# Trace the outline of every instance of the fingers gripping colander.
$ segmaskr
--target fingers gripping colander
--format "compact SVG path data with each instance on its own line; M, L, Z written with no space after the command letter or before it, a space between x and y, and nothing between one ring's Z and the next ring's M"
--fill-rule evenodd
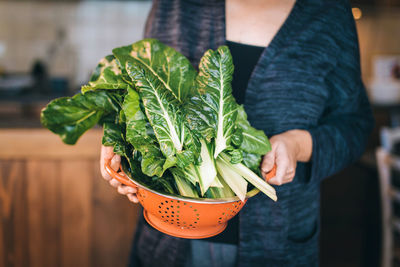
M242 209L248 198L253 196L259 192L258 188L248 192L246 199L243 203L236 197L221 199L196 199L173 195L169 195L156 192L139 183L120 174L113 170L108 161L105 165L105 170L114 178L123 184L137 188L137 196L144 209L143 211L144 217L148 223L156 229L162 232L176 237L194 239L198 239L210 237L218 234L226 228L228 220L232 218Z

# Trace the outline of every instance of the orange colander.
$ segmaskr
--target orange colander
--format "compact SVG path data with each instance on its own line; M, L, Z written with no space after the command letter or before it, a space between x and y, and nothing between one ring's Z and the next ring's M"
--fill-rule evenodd
M192 239L199 239L214 236L222 232L227 227L227 221L234 217L242 208L248 199L256 194L260 191L255 188L248 192L244 203L238 197L226 198L222 199L190 198L174 195L170 195L157 192L130 178L129 179L113 170L109 162L105 164L105 170L114 178L123 184L137 188L137 196L143 208L144 217L149 224L156 229L166 234L177 237Z

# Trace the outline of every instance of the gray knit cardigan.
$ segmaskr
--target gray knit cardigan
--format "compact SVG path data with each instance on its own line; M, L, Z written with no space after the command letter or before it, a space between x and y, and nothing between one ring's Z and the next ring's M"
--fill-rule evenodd
M237 260L237 266L318 266L319 213L320 203L320 183L322 179L335 173L357 159L362 153L373 124L370 107L360 75L359 52L356 30L349 3L341 0L298 0L281 28L270 44L263 52L259 61L252 74L246 92L245 107L251 124L271 136L292 129L306 129L311 133L313 142L311 163L299 163L293 182L275 187L279 200L275 203L263 194L251 198L239 214L240 228ZM145 36L155 38L175 48L189 58L193 65L197 66L200 58L207 49L214 49L225 44L225 2L220 0L155 0L146 25ZM190 241L164 235L145 224L141 218L135 237L131 265L136 266L182 266L188 254Z

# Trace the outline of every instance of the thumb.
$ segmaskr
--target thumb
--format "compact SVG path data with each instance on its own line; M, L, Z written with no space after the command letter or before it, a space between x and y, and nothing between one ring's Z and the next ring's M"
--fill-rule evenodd
M271 151L265 155L264 156L262 161L261 168L262 172L267 173L271 171L275 163L275 155L274 151Z

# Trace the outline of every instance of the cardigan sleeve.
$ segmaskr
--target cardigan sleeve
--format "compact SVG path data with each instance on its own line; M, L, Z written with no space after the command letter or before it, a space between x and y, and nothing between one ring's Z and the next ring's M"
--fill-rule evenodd
M329 99L323 114L317 126L309 130L312 137L311 176L311 180L318 181L339 171L359 158L363 152L374 124L371 109L361 77L359 59L359 51L357 35L353 19L349 10L348 19L340 22L342 31L337 31L336 41L339 48L336 65L325 77L325 84L329 94Z

